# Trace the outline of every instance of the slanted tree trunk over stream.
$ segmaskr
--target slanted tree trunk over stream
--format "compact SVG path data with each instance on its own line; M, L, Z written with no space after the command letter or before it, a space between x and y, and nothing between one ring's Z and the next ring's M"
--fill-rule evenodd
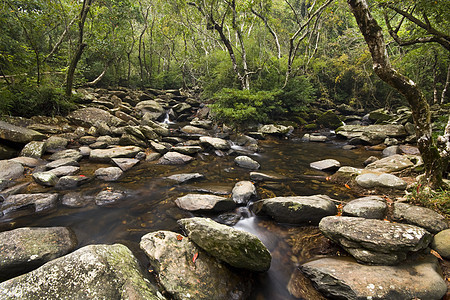
M373 68L376 74L384 81L399 91L407 100L412 110L416 133L418 146L424 162L426 179L428 184L433 188L442 186L442 176L447 167L450 148L440 152L432 138L431 116L430 109L425 97L413 81L401 74L393 68L390 62L381 28L371 14L366 0L347 0L348 3L362 33L370 51L373 61Z

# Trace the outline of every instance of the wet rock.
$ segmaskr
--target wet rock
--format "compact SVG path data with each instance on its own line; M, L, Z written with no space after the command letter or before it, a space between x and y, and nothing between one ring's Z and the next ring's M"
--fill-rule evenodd
M141 151L140 147L131 146L128 146L124 147L117 147L106 149L95 149L91 151L89 158L92 161L106 162L110 162L112 158L131 158L135 157L135 155Z
M78 161L77 161L72 158L63 158L51 162L45 165L45 168L48 170L57 168L61 167L70 166L78 167L79 165Z
M164 156L160 158L158 162L159 164L168 165L179 165L186 164L194 160L194 158L190 156L176 152L167 152Z
M368 116L371 121L375 123L380 123L388 121L392 119L393 117L388 111L382 108L373 111L369 113L369 116Z
M404 203L394 203L393 219L397 221L415 225L424 228L432 233L437 233L448 228L448 225L446 221L445 217L436 212L428 208L411 205Z
M150 153L146 156L145 160L148 161L155 161L161 158L161 154L157 153Z
M372 266L362 265L349 258L323 258L312 261L302 265L301 269L315 284L321 292L331 299L389 299L393 300L414 299L441 299L445 294L447 290L447 286L439 273L436 258L428 256L423 258L411 260L403 263L398 266Z
M226 211L230 210L234 208L236 204L232 199L214 195L202 194L188 194L184 196L178 198L174 201L179 208L190 211L210 211L217 212Z
M263 173L259 172L250 172L250 176L251 180L258 181L275 181L282 180L282 177L276 174Z
M19 163L24 166L32 168L42 165L45 162L42 160L30 157L24 157L20 156L22 157L16 157L12 159L9 160L13 162Z
M139 128L142 133L146 138L146 139L150 140L157 139L159 138L158 134L149 126L144 126L143 125L139 126Z
M30 271L38 267L51 260L66 254L71 251L76 247L77 243L76 237L72 231L64 227L52 227L44 228L35 227L31 228L20 228L0 233L0 247L2 254L0 261L0 281L8 279Z
M365 143L373 145L378 144L384 141L388 137L393 137L397 138L401 137L405 137L407 134L403 125L371 125L367 126L357 125L345 125L336 129L336 134L340 136L348 139L357 138Z
M322 135L304 134L303 138L302 136L302 141L307 142L325 142L329 139L327 137Z
M335 171L339 169L341 165L340 162L334 159L326 159L324 160L318 161L310 163L310 167L321 171L330 172Z
M72 193L68 193L63 196L61 201L62 205L73 208L80 208L84 207L93 202L94 198L95 197L83 195L82 193L78 192L70 192Z
M89 145L95 143L97 140L97 138L93 136L84 136L79 139L79 142L84 145Z
M332 176L332 178L339 181L339 180L344 181L355 178L356 177L362 173L363 169L360 169L352 167L346 166L342 166L344 167L340 167Z
M255 213L268 215L275 219L278 222L296 224L318 224L322 218L337 214L337 209L331 198L325 195L315 195L313 196L302 196L278 197L266 199L255 202L254 207Z
M67 144L68 144L68 140L65 138L60 137L56 136L51 136L51 137L47 139L45 143L45 147L46 151L53 153L61 150L66 148Z
M154 141L150 141L150 144L153 149L157 152L163 155L167 153L168 152L170 148L165 145L161 143L158 143Z
M142 101L137 104L136 103L135 109L140 111L143 113L149 112L150 113L155 113L153 114L157 117L153 119L156 119L164 113L165 111L162 105L157 102L153 100L145 100L147 101Z
M62 159L69 158L76 161L80 161L82 158L83 157L78 150L72 149L66 149L68 150L63 150L55 153L51 155L48 159L50 161L54 161Z
M191 134L206 135L207 133L207 131L203 128L196 127L191 125L187 125L183 127L182 126L181 131L187 134Z
M45 153L46 149L45 144L44 142L37 141L34 141L27 143L21 151L20 156L35 158L41 158L44 153Z
M45 135L37 131L18 126L13 125L0 120L0 138L9 141L19 143L26 144L32 141L43 141L46 137Z
M395 155L399 153L400 152L399 147L400 146L393 145L395 146L390 146L384 149L382 152L383 157L387 157Z
M447 229L440 232L435 235L432 242L431 247L436 251L443 257L447 259L450 259L450 229Z
M91 179L83 175L68 175L70 176L65 176L61 177L55 187L56 189L63 190L76 188L86 183Z
M98 108L90 107L86 107L88 108L83 108L75 111L69 114L67 118L73 123L78 126L86 127L88 128L94 126L98 122L104 122L110 126L114 126L123 125L125 122L107 112L107 111Z
M165 127L161 124L156 123L151 120L152 119L147 118L148 114L146 112L143 117L141 121L141 125L151 127L154 132L161 136L169 136L170 134L170 130L166 127Z
M206 177L202 174L198 173L186 173L184 174L178 174L172 175L167 177L168 179L173 180L179 183L183 183L196 180L205 178Z
M102 191L96 195L95 200L96 205L101 206L105 206L109 205L114 204L121 201L125 198L126 195L124 191L116 190L106 190Z
M329 110L320 115L316 121L317 125L321 126L326 128L335 129L343 125L342 121L340 119L333 110Z
M179 103L174 106L173 105L173 110L178 114L180 114L192 108L192 106L186 103L182 102L183 103Z
M140 162L139 161L138 159L128 158L114 158L113 157L112 162L124 172L130 169Z
M178 222L186 232L189 238L209 254L225 262L234 267L245 269L252 271L262 272L266 271L270 268L271 260L271 256L269 251L257 237L250 233L221 224L207 218L202 218L197 217L178 220Z
M378 196L367 196L369 197L364 197L352 200L346 204L343 208L343 215L347 216L358 217L369 219L384 219L386 214L387 207L386 203L384 199Z
M251 198L256 196L256 189L253 183L249 181L241 181L236 183L232 191L232 200L238 204L246 204Z
M370 164L379 160L378 158L374 156L370 156L370 157L366 159L363 163L364 166L366 166Z
M144 276L136 259L128 248L119 244L112 245L89 245L64 256L51 261L37 269L22 276L0 283L0 299L22 299L26 300L37 299L140 299L159 300L164 299Z
M169 231L160 231L147 234L141 238L140 246L149 258L151 266L156 273L158 280L165 290L171 294L174 299L186 300L191 299L203 299L207 300L212 299L222 300L237 299L246 299L249 285L246 280L238 276L232 272L224 265L197 246L188 238ZM196 256L195 260L192 258Z
M0 184L6 184L10 182L23 176L24 171L24 167L20 163L12 161L6 160L0 160Z
M396 264L406 259L410 252L416 252L425 249L431 241L432 236L429 232L422 228L408 224L392 223L380 220L351 217L338 217L330 216L322 219L319 225L319 228L325 236L329 238L341 246L354 257L359 261L370 264L380 264L391 265Z
M54 174L58 177L73 175L77 174L79 172L80 168L81 167L73 166L62 166L49 170L51 171L46 171Z
M124 146L137 146L145 148L147 147L147 143L133 135L126 133L124 133L121 137L119 141L119 145ZM93 149L92 145L91 146Z
M203 128L206 129L211 129L213 124L214 123L210 120L201 120L198 118L194 118L190 123L190 125Z
M100 136L110 136L112 133L112 131L110 127L106 122L102 121L99 121L95 123L94 126L96 130L96 134Z
M123 172L120 168L116 167L109 167L105 168L100 168L95 171L95 176L99 179L105 181L109 181L109 182L113 181L117 181L123 174Z
M376 161L368 165L367 165L366 169L371 170L375 170L379 172L389 173L393 172L397 172L405 169L413 167L415 165L405 156L396 154Z
M400 145L399 148L400 152L404 154L411 155L420 155L420 152L418 148L413 146L405 145Z
M5 145L0 145L0 160L12 158L16 156L17 154L17 150L14 149Z
M229 226L233 226L237 224L240 221L241 217L239 214L235 213L223 213L212 219L215 221L221 224L223 224Z
M54 186L57 184L58 180L58 178L54 173L50 172L39 172L37 173L33 173L32 176L36 183L46 186Z
M271 124L268 124L263 126L257 131L263 134L283 135L285 135L290 133L293 131L293 127L291 126L287 126Z
M203 136L199 138L201 144L206 146L207 147L211 147L218 150L228 150L231 148L229 143L225 140L220 138L216 138L207 136Z
M1 203L0 210L4 215L17 211L24 208L28 208L33 211L29 213L36 213L48 211L56 208L58 199L58 194L54 193L38 193L34 194L17 194L8 196L5 200Z
M237 165L243 168L250 169L258 169L260 168L260 164L256 161L247 156L239 156L235 158L234 161Z
M383 174L375 173L365 173L356 177L356 183L364 188L372 188L376 187L385 188L390 188L402 190L406 189L407 183L401 179L394 175L382 173Z
M190 155L195 154L203 150L203 148L199 146L176 146L171 149L173 151L175 151L183 154Z

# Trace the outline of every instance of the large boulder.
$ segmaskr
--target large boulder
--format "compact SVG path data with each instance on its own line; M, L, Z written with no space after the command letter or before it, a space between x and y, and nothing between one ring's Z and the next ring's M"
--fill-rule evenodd
M239 156L234 159L235 164L243 168L255 170L260 168L260 164L258 162L247 156Z
M8 197L1 203L0 210L4 215L6 215L12 212L17 211L24 208L27 208L26 212L30 214L48 211L52 209L56 208L59 195L55 193L37 193L35 194L19 194L11 195Z
M43 141L46 137L45 135L37 131L18 126L13 125L0 120L0 138L6 140L17 143L26 144L32 141Z
M398 177L392 174L381 173L373 173L369 172L357 176L355 180L358 185L364 188L372 188L376 187L385 188L389 188L402 190L406 189L407 185L405 181Z
M349 258L322 258L311 261L302 265L301 269L315 284L322 293L331 299L346 299L350 300L359 299L386 299L393 300L416 299L422 299L439 300L444 296L447 290L447 286L438 270L439 269L436 258L430 256L426 256L405 262L397 266L372 266L362 265Z
M76 237L72 231L64 227L53 227L45 228L33 227L31 228L20 228L0 233L0 247L1 251L0 268L0 281L11 278L30 271L38 267L51 260L66 254L74 249L77 244Z
M224 140L225 139L211 137L207 136L203 136L199 138L201 144L205 146L206 147L211 147L218 150L226 150L230 149L230 145L228 141Z
M373 170L378 172L389 173L401 171L408 168L412 168L415 164L409 160L406 156L396 154L391 156L380 159L366 166L367 171L368 170Z
M254 209L257 214L263 214L268 215L275 219L277 222L297 224L318 224L323 217L335 215L337 212L336 206L331 198L325 195L314 195L312 196L302 196L278 197L266 199L255 202Z
M78 150L74 149L67 149L65 150L59 151L51 155L48 159L50 161L54 161L62 159L69 159L69 158L76 161L80 161L83 157L83 156Z
M27 143L21 151L20 156L36 158L41 158L44 154L46 150L46 144L45 142L37 141L32 141L28 143Z
M232 191L232 199L238 204L246 204L251 198L256 196L256 189L254 185L251 181L240 181L235 184L235 185Z
M201 218L197 217L178 220L178 222L183 228L191 240L211 255L225 262L234 267L260 272L266 271L270 268L271 260L271 256L269 251L257 237L250 233L221 224L207 218Z
M90 107L86 107L88 108L84 108L74 111L69 114L67 118L73 123L78 126L89 127L95 126L97 122L103 122L111 126L117 126L125 123L120 119L114 116L108 112L98 108Z
M57 184L58 180L58 178L54 173L50 172L35 172L37 173L33 173L32 176L36 183L46 186L54 186Z
M445 217L434 211L430 209L423 207L416 206L404 203L394 203L393 219L397 221L403 222L415 225L424 228L432 233L437 233L449 227L446 221Z
M227 211L232 209L235 207L236 203L230 198L223 197L214 195L202 194L187 194L186 196L180 197L175 200L176 205L180 208L185 210L192 211L210 211L214 212Z
M126 194L124 191L118 190L106 190L99 192L95 197L95 201L96 205L101 206L106 206L114 204L121 201L126 198Z
M119 244L112 245L92 245L81 248L74 252L51 261L31 272L4 282L0 283L0 298L6 300L21 299L25 300L44 299L123 299L160 300L164 298L150 283L142 272L138 262L132 253L126 246Z
M370 219L384 219L386 214L387 206L386 201L382 197L376 196L369 196L355 199L347 203L343 208L343 215L348 216L358 217Z
M343 125L343 123L333 110L329 110L320 115L316 121L317 125L319 125L326 128L335 129Z
M294 128L291 126L287 126L271 124L266 124L268 125L263 125L262 127L258 129L258 133L259 132L263 134L281 135L285 135L288 134L292 132Z
M194 160L194 158L190 156L176 152L170 151L172 152L168 152L161 157L158 162L159 164L168 165L179 165L186 164Z
M131 158L135 157L137 153L138 153L143 150L139 147L132 146L128 146L126 147L117 147L106 149L93 149L90 153L89 159L92 161L106 162L110 162L112 158Z
M434 250L438 252L441 256L447 259L450 259L450 229L446 229L436 234L434 237L431 245Z
M19 163L14 161L4 160L0 160L0 187L7 184L11 181L16 179L22 177L24 172L24 167Z
M429 232L422 228L415 226L406 224L392 223L386 221L353 217L340 217L330 216L322 219L319 225L319 228L325 236L336 242L360 262L372 264L382 264L391 265L396 264L406 259L410 252L416 252L425 249L431 242L432 236Z
M123 175L123 171L118 167L109 167L105 168L100 168L95 171L95 176L99 179L105 181L111 182L112 181L116 181Z
M235 299L246 299L248 290L248 283L242 278L230 271L228 267L209 255L204 251L193 243L190 239L169 231L159 231L147 234L142 237L140 244L141 248L149 258L151 266L164 289L173 296L174 299L186 300L191 299L203 299L207 300L212 299L222 300Z
M158 117L165 111L163 106L154 100L145 100L147 101L142 101L136 104L135 108L137 108L135 109L142 112L142 114L143 114L147 112L159 114Z
M382 142L388 137L392 137L397 138L402 137L406 137L407 133L403 125L371 125L367 126L355 125L345 125L336 129L336 135L350 139L357 138L363 142L374 145Z

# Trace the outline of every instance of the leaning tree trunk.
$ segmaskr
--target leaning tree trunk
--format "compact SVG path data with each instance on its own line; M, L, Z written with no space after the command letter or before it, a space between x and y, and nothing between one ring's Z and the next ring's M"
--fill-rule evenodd
M431 187L435 188L442 185L442 177L446 167L446 159L442 158L437 147L432 138L431 115L429 106L424 96L414 82L401 74L392 67L387 52L381 28L371 14L368 7L366 0L347 0L348 3L369 48L373 61L373 68L376 74L384 81L399 91L407 100L411 108L414 122L418 146L424 162L426 179Z

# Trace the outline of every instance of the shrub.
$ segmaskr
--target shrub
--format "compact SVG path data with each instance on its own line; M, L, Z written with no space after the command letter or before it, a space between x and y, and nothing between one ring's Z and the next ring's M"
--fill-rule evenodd
M450 190L446 189L442 189L435 191L432 190L427 187L423 187L422 185L418 184L412 188L410 192L407 197L408 201L414 204L417 204L437 211L449 217L450 215Z

